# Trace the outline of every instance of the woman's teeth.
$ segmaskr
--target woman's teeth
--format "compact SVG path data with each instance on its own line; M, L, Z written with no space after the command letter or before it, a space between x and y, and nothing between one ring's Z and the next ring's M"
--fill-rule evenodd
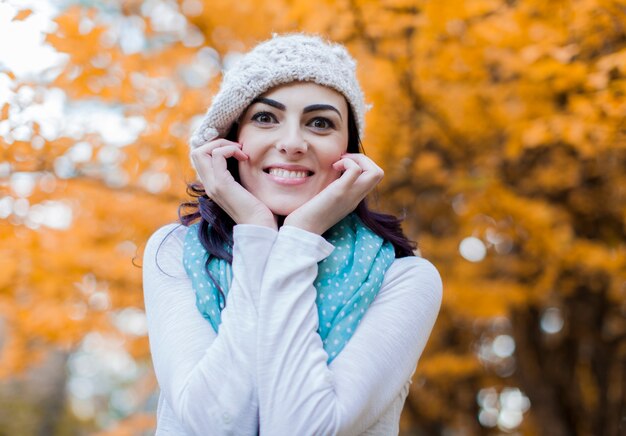
M291 171L283 169L276 168L273 168L269 169L269 174L277 177L286 178L302 178L307 177L308 173L307 171Z

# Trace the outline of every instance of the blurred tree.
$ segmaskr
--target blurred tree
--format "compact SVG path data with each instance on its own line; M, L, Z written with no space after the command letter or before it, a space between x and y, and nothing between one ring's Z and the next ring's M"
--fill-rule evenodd
M388 174L379 192L381 208L407 214L405 229L419 241L422 254L438 266L444 279L444 306L434 333L419 366L402 421L405 434L491 434L518 429L525 434L566 435L613 435L624 430L625 402L626 184L626 6L618 0L537 1L485 0L472 1L366 0L253 2L148 0L138 1L78 2L60 13L48 42L70 57L61 72L45 83L31 83L10 75L13 97L0 110L9 123L3 149L5 198L11 198L12 213L0 227L3 240L0 305L4 326L0 372L6 376L25 367L48 346L73 351L87 332L97 330L125 336L127 349L137 358L147 358L147 339L121 331L114 314L124 307L141 307L140 272L129 261L156 227L175 218L176 205L184 198L184 183L194 176L188 165L186 138L210 102L222 69L241 51L275 31L311 30L347 44L359 61L359 74L374 109L369 115L365 147ZM20 114L55 90L62 90L66 110L72 113L97 112L86 128L66 124L56 137L44 123L29 123L30 136L21 134ZM55 230L40 224L45 205L71 211L71 228ZM146 427L144 418L122 422L119 432ZM138 138L127 145L118 131L135 131Z

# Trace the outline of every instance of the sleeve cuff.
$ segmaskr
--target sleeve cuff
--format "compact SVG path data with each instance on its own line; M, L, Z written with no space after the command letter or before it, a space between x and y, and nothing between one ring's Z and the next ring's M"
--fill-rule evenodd
M297 227L287 225L280 228L277 240L288 246L288 253L296 254L299 253L309 253L314 255L320 261L329 256L334 251L335 247L321 236L315 233L309 232Z
M271 241L275 240L278 234L277 230L273 229L269 227L250 224L238 224L233 227L233 239L236 240L244 238L251 238L271 240Z

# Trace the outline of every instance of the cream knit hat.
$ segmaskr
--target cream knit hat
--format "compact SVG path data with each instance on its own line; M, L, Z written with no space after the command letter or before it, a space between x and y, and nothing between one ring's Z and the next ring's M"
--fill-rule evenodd
M356 64L343 45L329 42L317 36L298 34L275 35L270 39L258 45L245 55L225 73L219 90L200 125L190 138L191 148L196 148L218 137L224 137L229 131L232 125L255 98L276 86L296 81L308 81L332 88L344 95L351 107L360 136L364 136L364 115L367 109L364 100L364 96L356 77Z

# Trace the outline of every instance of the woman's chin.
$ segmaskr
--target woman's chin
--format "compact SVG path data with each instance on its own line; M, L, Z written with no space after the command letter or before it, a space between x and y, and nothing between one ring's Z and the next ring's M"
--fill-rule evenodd
M286 217L302 205L300 204L268 204L266 203L268 207L274 215Z
M270 209L274 215L279 216L285 217L287 216L297 208L294 208L276 207L278 208L270 208Z

